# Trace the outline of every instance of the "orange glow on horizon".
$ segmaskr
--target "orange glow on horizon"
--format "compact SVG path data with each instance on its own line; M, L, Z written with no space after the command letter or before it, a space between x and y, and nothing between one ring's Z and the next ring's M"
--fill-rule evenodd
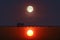
M27 32L27 36L33 36L34 32L33 34L33 30L28 30Z
M22 32L21 34L20 32L20 36L22 36L22 38L25 38L29 40L30 39L34 39L41 38L43 35L44 28L38 27L28 26L30 27L26 26L28 27L23 27ZM44 34L45 34L45 33L44 32Z

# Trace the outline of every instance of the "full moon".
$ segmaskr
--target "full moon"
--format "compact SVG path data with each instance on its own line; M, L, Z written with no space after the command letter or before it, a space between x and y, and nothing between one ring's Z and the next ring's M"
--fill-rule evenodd
M33 6L29 6L28 5L27 10L29 13L33 12Z
M33 36L33 31L32 30L28 30L27 32L27 36Z

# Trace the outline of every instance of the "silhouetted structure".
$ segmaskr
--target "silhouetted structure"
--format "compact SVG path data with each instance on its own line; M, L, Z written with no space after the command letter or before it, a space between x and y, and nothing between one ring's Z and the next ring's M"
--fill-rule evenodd
M17 27L23 27L24 25L24 23L17 23Z

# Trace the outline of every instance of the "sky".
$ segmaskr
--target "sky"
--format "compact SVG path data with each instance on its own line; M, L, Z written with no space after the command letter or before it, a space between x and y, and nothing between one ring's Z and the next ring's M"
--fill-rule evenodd
M34 24L39 25L54 25L54 26L58 25L59 27L60 23L60 0L0 0L0 25L8 25L12 26L13 25L17 25L18 22L22 22L26 25L36 25ZM30 14L26 11L26 7L30 5L32 5L34 8L34 12Z

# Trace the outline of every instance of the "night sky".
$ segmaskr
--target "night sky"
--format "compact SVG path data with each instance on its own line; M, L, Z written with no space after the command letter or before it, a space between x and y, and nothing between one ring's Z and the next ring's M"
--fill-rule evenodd
M52 25L57 26L55 25L60 25L60 0L0 0L0 25L15 25L19 22L22 22L26 24L24 25L35 25L33 24L42 25ZM26 11L26 7L29 5L32 5L34 8L34 12L31 14L30 14Z

